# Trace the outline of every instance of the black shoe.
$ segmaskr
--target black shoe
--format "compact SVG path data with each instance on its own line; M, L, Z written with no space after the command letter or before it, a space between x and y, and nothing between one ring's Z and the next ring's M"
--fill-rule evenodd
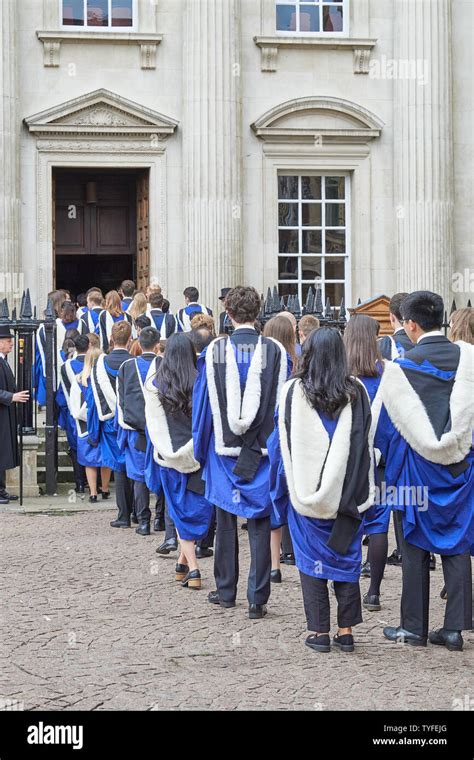
M134 524L138 525L139 523L139 521L135 513L132 512L131 517L131 523Z
M383 629L384 636L389 640L398 643L406 643L415 646L421 646L426 647L427 643L427 638L413 633L406 630L401 627L394 627L388 626Z
M0 499L5 499L10 502L13 501L18 501L20 497L16 495L12 495L5 491L0 494Z
M242 524L241 527L242 530L248 531L248 526L246 522Z
M197 590L201 590L201 576L200 571L197 569L187 573L185 577L182 581L182 587Z
M392 554L387 557L387 565L400 566L402 565L401 553L396 549L392 552Z
M369 536L365 535L362 541L362 546L368 546L369 544Z
M430 564L429 568L431 572L432 571L436 570L436 558L434 554L430 554Z
M178 547L177 541L173 539L167 539L156 549L156 553L164 555L168 555L171 552L177 551Z
M380 611L381 609L380 599L378 595L368 595L368 594L363 597L363 607L367 610L372 612L375 611Z
M195 550L196 556L196 557L200 559L210 557L212 557L214 553L212 548L206 547L201 547L197 546Z
M435 630L429 633L429 640L431 644L445 646L450 651L463 651L463 639L460 631L449 630L442 628L441 629Z
M10 503L9 499L8 499L1 497L0 498L0 505L5 505Z
M270 577L271 582L274 583L281 584L282 582L282 577L281 570L279 569L274 569L276 570L271 570Z
M97 495L93 495L89 496L89 502L92 503L96 504L98 500L98 499Z
M265 604L249 604L249 619L260 619L264 617L267 613L267 609Z
M110 491L101 491L101 495L103 500L105 500L109 499L110 495Z
M76 485L75 492L78 494L83 494L85 493L85 489L84 485Z
M175 567L175 580L179 582L182 582L188 573L189 571L189 566L185 564L183 564L177 563Z
M367 560L366 562L362 563L361 567L361 571L360 573L361 577L369 577L370 579L371 573L370 566L370 562Z
M150 534L150 523L145 521L140 523L138 528L135 529L135 533L142 536L149 536Z
M311 648L316 651L321 652L330 652L330 639L329 634L323 634L318 636L314 635L311 635L306 638L305 645Z
M156 532L163 532L165 529L165 524L163 519L161 518L155 518L154 522L153 529Z
M283 564L295 566L295 557L293 553L282 553L280 556L280 560Z
M213 604L219 605L224 608L232 608L236 606L235 602L227 602L220 599L217 591L211 591L208 595L208 601Z
M440 593L440 598L445 601L447 600L447 593L446 586L443 586L443 588Z
M131 526L129 522L123 521L115 520L110 522L110 526L114 528L130 528Z
M342 635L336 634L333 638L333 646L339 649L344 652L354 652L354 640L352 634L346 634Z

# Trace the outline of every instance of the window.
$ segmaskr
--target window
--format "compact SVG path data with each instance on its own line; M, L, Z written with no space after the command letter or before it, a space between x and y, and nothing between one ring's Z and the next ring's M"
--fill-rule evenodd
M348 0L294 0L290 3L286 0L276 0L276 30L282 33L317 34L343 34L347 33Z
M61 4L62 14L62 25L67 27L71 26L92 29L126 28L130 29L136 25L135 0L62 0Z
M350 258L349 219L349 177L344 175L294 175L280 174L278 179L278 279L280 296L297 295L303 307L310 286L320 286L324 304L329 297L332 306L339 307L342 299L349 300Z

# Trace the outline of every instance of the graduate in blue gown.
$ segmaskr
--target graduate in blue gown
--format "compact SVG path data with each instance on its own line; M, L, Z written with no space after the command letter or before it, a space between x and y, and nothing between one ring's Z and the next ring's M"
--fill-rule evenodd
M179 310L176 317L177 328L179 332L188 332L192 330L191 321L196 314L203 313L213 316L212 310L205 306L198 303L199 297L199 291L194 287L187 287L184 291L185 303L186 303L185 307Z
M279 393L291 370L285 349L277 341L257 335L254 324L260 310L260 296L254 288L237 287L228 292L225 305L234 327L233 336L217 338L200 356L193 403L193 433L196 457L203 466L203 477L206 483L206 498L216 506L217 525L214 572L217 588L208 598L211 603L227 607L235 606L239 570L238 563L237 516L246 518L251 552L251 563L247 587L250 619L264 617L270 592L270 524L271 502L268 489L268 473L267 440L273 429L273 417Z
M288 522L294 548L296 563L300 573L308 630L314 632L306 639L306 645L318 651L330 651L330 610L327 582L332 579L338 604L338 632L333 640L334 645L346 652L355 649L351 628L362 621L359 582L364 511L369 508L375 498L374 459L370 436L371 418L369 399L363 385L349 375L343 342L338 330L325 327L311 333L304 343L301 368L294 379L286 383L280 398L275 428L268 445L271 464L270 485L275 521L281 524Z
M147 314L150 318L154 327L160 332L160 336L162 340L165 340L177 331L177 325L175 317L170 313L163 312L162 308L164 299L162 294L158 292L152 292L149 297L149 302L150 308Z
M46 402L46 334L44 324L40 324L39 328L36 334L35 359L33 379L36 400L39 406L45 406ZM48 294L48 299L51 303L53 314L58 318L65 300L65 293L62 291L53 291ZM57 376L55 371L53 379L53 387L55 391L58 386ZM58 370L62 361L60 360ZM59 346L62 347L62 340Z
M125 321L132 325L133 321L131 316L122 310L122 305L120 297L117 291L110 291L106 294L105 301L105 308L101 311L97 325L96 331L100 338L102 350L106 353L110 351L110 345L113 326L118 322Z
M196 374L196 355L190 339L186 335L176 334L169 338L155 378L149 378L144 387L147 430L153 449L153 466L159 470L159 480L163 489L171 516L176 527L181 546L181 553L176 566L176 580L181 581L184 588L201 589L201 576L196 557L195 542L205 537L208 532L212 514L212 506L206 498L201 466L195 457L192 434L192 395Z
M87 292L87 304L80 318L83 325L82 333L94 333L98 334L98 324L100 315L103 309L104 301L102 291L94 287Z
M89 340L87 336L77 334L73 341L75 350L74 355L70 358L66 358L60 370L60 381L58 390L56 394L56 402L59 408L58 423L66 432L69 448L69 452L72 460L77 493L84 494L86 482L87 484L85 469L78 461L78 432L76 420L72 413L71 389L77 382L77 377L83 371L85 356L89 346Z
M443 627L429 634L430 642L458 652L463 646L461 631L472 627L472 575L470 552L474 539L474 465L471 445L474 422L474 347L461 341L453 344L441 332L445 305L439 295L426 291L419 291L409 295L401 304L405 331L415 345L405 358L386 364L373 412L378 421L375 445L381 450L386 462L385 473L387 492L401 529L403 582L400 626L383 629L387 639L426 647L429 622L429 552L440 553L448 600Z

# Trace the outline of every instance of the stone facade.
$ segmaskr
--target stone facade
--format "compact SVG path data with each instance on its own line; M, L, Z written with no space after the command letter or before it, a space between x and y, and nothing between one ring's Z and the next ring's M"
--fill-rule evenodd
M344 0L347 28L343 34L282 34L276 31L275 0L135 0L133 30L89 30L61 24L59 0L2 0L0 68L3 154L0 176L0 239L2 279L0 290L11 296L30 285L34 302L42 304L53 283L53 245L51 180L53 167L150 168L150 274L158 278L175 307L181 304L184 285L198 285L202 299L214 307L219 288L243 281L263 290L278 280L278 173L348 175L351 199L346 223L351 262L346 271L346 296L349 306L377 294L428 286L450 297L452 274L473 267L473 146L472 30L474 3L462 0ZM468 283L460 302L471 296Z

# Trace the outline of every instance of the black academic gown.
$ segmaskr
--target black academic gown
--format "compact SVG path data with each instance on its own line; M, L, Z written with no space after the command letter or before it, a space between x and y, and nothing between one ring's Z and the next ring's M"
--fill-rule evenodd
M0 450L0 473L6 470L16 468L19 464L19 456L17 436L17 421L16 404L12 402L13 395L16 391L15 379L12 371L6 360L0 357L0 439L1 443Z

